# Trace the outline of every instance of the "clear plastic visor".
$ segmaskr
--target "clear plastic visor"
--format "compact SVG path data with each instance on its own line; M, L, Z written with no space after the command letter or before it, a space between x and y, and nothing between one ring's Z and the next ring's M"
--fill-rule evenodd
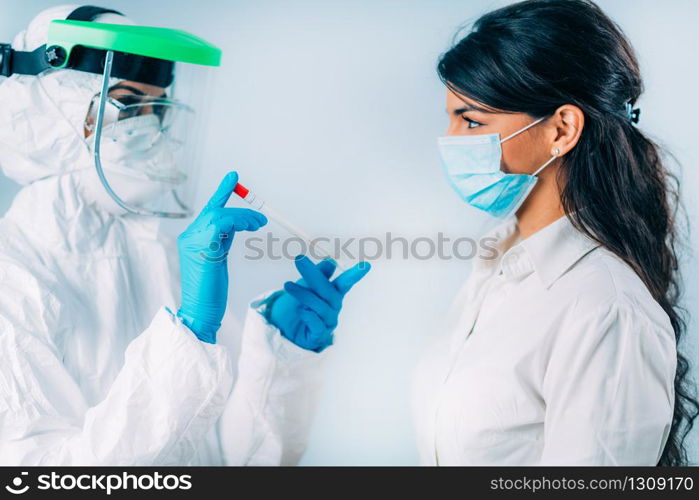
M109 77L109 54L100 88L92 97L85 117L84 132L102 184L114 201L127 211L138 214L177 218L192 215L192 202L196 191L197 169L200 152L201 137L198 133L201 117L200 111L206 104L202 98L208 84L208 68L180 63L176 64L174 84L166 88L130 81L116 81ZM191 74L196 71L196 78Z

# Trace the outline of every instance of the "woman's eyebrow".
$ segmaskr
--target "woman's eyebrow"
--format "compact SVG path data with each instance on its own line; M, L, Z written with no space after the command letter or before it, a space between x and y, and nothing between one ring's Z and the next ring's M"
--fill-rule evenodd
M453 110L453 115L460 115L466 112L474 112L491 113L492 111L486 109L481 107L466 104L460 107Z

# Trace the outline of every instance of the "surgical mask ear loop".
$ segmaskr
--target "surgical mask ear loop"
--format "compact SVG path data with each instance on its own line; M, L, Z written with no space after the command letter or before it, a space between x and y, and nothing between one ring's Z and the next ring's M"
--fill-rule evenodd
M538 119L519 130L511 134L500 141L500 143L502 143L523 132L534 126L542 121L548 117L545 116Z
M555 160L560 154L560 149L556 148L554 148L551 152L553 156L546 162L541 166L534 172L530 175L536 176L547 166Z
M500 141L502 143L523 132L541 122L548 117L545 116L538 119L519 130L511 134ZM535 176L539 174L542 170L556 159L560 153L560 151L557 147L552 150L552 157L535 171L532 175Z

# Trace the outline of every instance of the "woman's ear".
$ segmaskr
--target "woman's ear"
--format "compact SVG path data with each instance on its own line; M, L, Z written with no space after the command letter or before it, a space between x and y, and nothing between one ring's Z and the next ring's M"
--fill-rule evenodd
M556 136L554 141L551 145L551 149L558 149L561 157L569 152L577 143L581 135L585 119L584 114L580 108L573 105L567 104L559 107L551 117L552 124L556 130Z

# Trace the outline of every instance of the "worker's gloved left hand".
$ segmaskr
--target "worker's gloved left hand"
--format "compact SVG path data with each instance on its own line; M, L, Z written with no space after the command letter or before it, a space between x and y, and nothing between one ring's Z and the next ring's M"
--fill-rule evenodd
M182 295L178 315L200 340L214 344L225 312L227 302L228 282L227 257L236 231L254 231L268 223L264 214L248 209L224 207L239 180L236 172L230 172L222 181L216 191L202 211L184 232L180 234L177 241L180 261Z
M302 277L295 282L286 282L283 290L276 292L268 298L264 312L265 316L269 322L278 328L283 336L300 347L319 353L333 343L333 332L337 325L343 299L349 290L368 273L371 265L367 262L360 262L331 281L330 278L337 267L333 260L324 260L316 265L307 256L298 256L295 262L297 268Z

